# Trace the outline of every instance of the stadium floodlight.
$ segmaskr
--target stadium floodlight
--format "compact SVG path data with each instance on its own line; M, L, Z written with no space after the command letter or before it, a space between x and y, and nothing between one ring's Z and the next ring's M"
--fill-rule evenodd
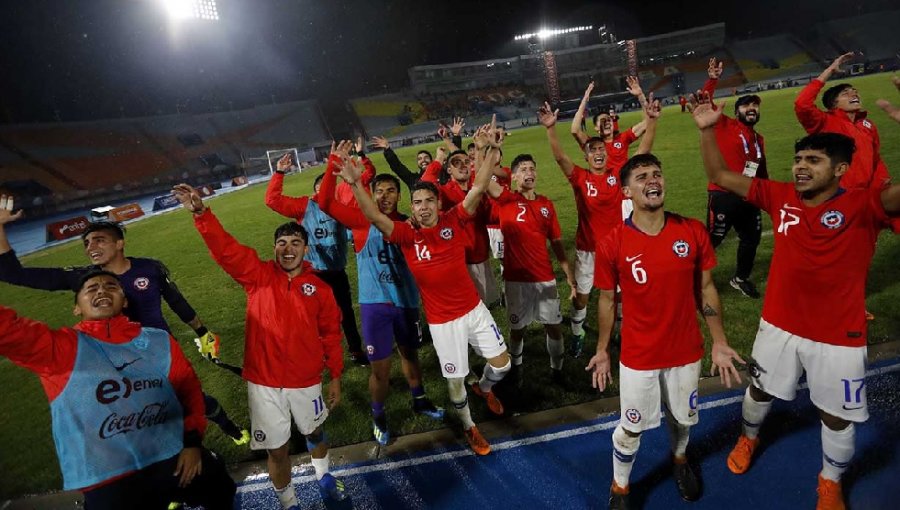
M561 35L584 31L592 30L594 26L579 26L562 29L551 29L543 28L536 32L517 35L514 37L514 41L518 41L527 40L533 37L536 37L542 40Z
M216 0L162 0L164 6L171 17L177 20L198 19L211 21L215 21L219 19Z

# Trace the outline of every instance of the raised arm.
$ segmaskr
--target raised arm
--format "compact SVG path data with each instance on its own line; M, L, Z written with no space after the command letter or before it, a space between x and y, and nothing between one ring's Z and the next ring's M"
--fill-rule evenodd
M24 215L24 211L20 209L19 211L14 213L14 197L11 195L0 195L0 254L8 252L12 250L5 232L5 224L18 220Z
M855 55L855 52L848 52L838 57L827 67L820 74L817 79L821 82L827 82L834 73L840 70L840 66L852 59Z
M646 130L634 155L641 154L646 154L651 152L656 133L658 120L661 114L661 107L658 100L653 99L653 93L651 92L649 98L644 100L642 104L643 119L642 122L646 125Z
M391 170L410 188L419 178L418 173L413 173L401 162L396 154L392 149L389 142L386 138L376 136L372 138L374 146L383 149L383 154Z
M728 344L722 322L722 311L720 299L712 278L711 270L703 270L701 278L700 301L701 312L707 324L712 341L712 372L714 376L718 370L722 382L726 387L731 388L733 376L737 384L741 382L740 376L734 364L735 360L743 365L744 361Z
M884 99L878 99L876 103L886 114L896 122L900 123L900 107L894 106L888 101ZM900 77L895 76L892 77L892 81L896 88L900 91Z
M752 179L743 175L730 171L721 153L716 140L715 131L715 126L722 114L723 103L719 105L717 109L713 109L711 103L701 103L695 108L692 115L700 131L700 142L701 154L708 181L745 198L749 193Z
M550 105L545 102L538 112L539 121L546 129L548 138L553 156L564 175L568 178L574 170L574 163L566 154L562 148L556 132L555 126L557 122L559 110L551 110Z
M836 59L821 73L817 79L813 80L803 88L796 98L794 106L795 114L800 123L808 133L813 133L821 131L825 124L827 117L826 113L821 110L815 105L815 101L818 95L831 75L838 70L842 64L853 57L854 53L850 52L840 56Z
M590 97L594 87L594 83L592 80L587 87L571 124L570 131L573 136L580 147L582 147L590 137L582 128L584 124Z
M501 138L496 129L495 121L493 118L490 127L485 131L476 135L476 140L485 139L486 151L483 158L479 156L478 160L476 176L472 186L468 191L462 202L462 206L470 216L475 214L482 199L483 194L487 191L491 182L492 168L497 165L500 159L500 148ZM478 140L475 145L479 145Z
M343 225L351 229L367 228L370 224L367 218L362 213L358 206L352 207L341 203L335 199L335 191L337 183L337 174L339 170L330 157L317 195L317 202L321 210Z
M386 215L381 212L371 196L363 187L360 180L363 171L359 162L350 157L349 148L352 142L344 141L338 144L329 158L329 164L340 170L340 175L352 190L360 209L367 219L387 237L393 232L394 222Z
M14 252L8 242L5 231L5 224L15 221L23 216L23 210L13 213L14 201L12 196L0 195L0 281L14 285L35 289L51 291L64 290L73 290L76 286L82 271L78 269L48 268L24 268Z
M707 81L703 84L702 92L708 94L709 98L714 98L718 81L723 72L723 62L719 61L714 57L709 58L708 70L707 68L708 77Z
M265 197L265 205L277 213L290 218L301 220L305 213L309 198L307 197L287 197L283 195L283 182L285 174L291 167L293 163L291 154L286 154L276 162L276 169L267 186Z

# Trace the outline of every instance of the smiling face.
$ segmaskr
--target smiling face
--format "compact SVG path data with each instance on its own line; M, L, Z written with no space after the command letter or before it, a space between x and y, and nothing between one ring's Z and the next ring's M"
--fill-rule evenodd
M308 247L300 235L282 235L277 238L274 245L275 260L283 270L288 273L296 272L301 266Z
M126 299L118 279L113 276L105 274L100 274L85 281L76 297L76 303L73 311L74 315L79 316L86 320L98 320L107 319L119 315L126 304Z
M124 240L118 238L109 230L97 230L86 235L83 240L84 250L85 254L90 260L92 264L99 266L104 266L120 258L124 258Z
M759 103L747 103L749 104L744 104L738 107L736 114L738 120L746 125L751 126L755 125L760 120L760 107Z
M862 110L862 106L858 91L853 87L848 87L839 92L834 101L834 108L847 112L857 112Z
M533 191L536 186L536 181L537 175L536 166L533 161L522 161L515 168L512 175L512 179L517 185L519 191L524 192Z
M471 162L468 156L463 154L457 154L450 158L448 162L448 170L451 177L457 182L463 182L467 183L469 179L471 168Z
M438 214L440 203L439 199L432 191L425 189L416 189L412 195L412 213L415 220L421 227L430 227L436 225L439 219Z
M588 165L589 169L597 173L601 173L605 171L607 159L606 144L601 140L594 140L589 142L585 148L585 159Z
M594 127L598 134L602 137L609 137L613 135L614 128L613 121L609 114L601 113L595 118L595 122Z
M424 170L432 161L432 158L430 154L426 152L421 152L416 155L416 164L420 171Z
M823 150L809 149L798 150L795 155L792 170L795 188L806 199L812 198L824 192L830 195L837 191L841 177L849 167L849 163L840 163L834 166L831 159Z
M399 191L396 184L392 181L388 180L384 180L376 183L373 192L373 197L381 213L389 215L395 211L399 197Z
M665 181L661 169L653 164L646 166L641 166L633 169L626 183L623 183L623 194L628 198L632 199L635 210L655 211L662 208L664 204L665 192Z

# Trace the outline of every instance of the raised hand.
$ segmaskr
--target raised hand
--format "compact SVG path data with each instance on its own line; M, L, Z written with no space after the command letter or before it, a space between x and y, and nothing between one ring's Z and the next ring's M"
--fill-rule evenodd
M454 117L452 125L450 127L450 131L453 136L460 136L460 134L465 125L464 118L460 117Z
M714 108L712 103L708 102L700 102L694 109L692 115L697 126L701 130L714 127L719 120L720 120L725 102L720 103Z
M585 370L591 372L592 382L592 386L602 392L606 389L607 385L612 383L611 368L611 364L609 355L607 351L603 350L597 352L590 360Z
M734 377L736 383L741 383L741 379L736 367L734 365L734 360L741 364L747 363L729 346L725 343L713 343L712 353L711 357L712 361L712 366L711 373L714 377L719 372L721 382L729 389L732 385L732 377Z
M172 192L175 197L185 209L195 214L201 213L205 210L205 206L202 201L199 192L194 188L188 184L182 183L173 187Z
M538 114L539 122L546 128L551 128L557 123L559 110L552 110L549 103L545 102L543 106L538 110Z
M374 136L372 139L374 147L385 150L390 148L390 143L385 137Z
M292 168L293 164L293 155L290 153L286 153L277 161L276 166L276 170L280 172L286 172Z
M349 159L352 155L350 153L354 146L353 142L349 140L342 140L336 144L332 143L331 155L332 154L343 160Z
M490 142L488 133L490 129L490 125L488 123L477 128L473 136L473 143L475 143L476 149L480 150L487 146Z
M0 195L0 226L20 219L23 215L24 211L20 209L17 213L13 213L14 205L14 197L11 195Z
M640 98L643 94L643 92L639 82L639 79L635 76L627 76L626 79L627 90L633 97Z
M709 65L707 70L709 79L715 80L719 79L723 72L723 62L718 60L714 57L709 58Z
M448 139L449 137L448 131L448 127L443 123L440 123L437 131L437 135L442 139Z
M852 59L857 54L853 52L848 52L838 57L828 66L831 71L840 71L840 66Z
M900 124L900 107L895 106L885 99L878 99L876 103L887 115ZM895 76L892 77L892 81L896 88L900 91L900 77ZM0 201L0 205L2 205L2 201Z
M365 145L364 146L364 141L362 136L359 136L356 141L355 145L354 146L355 151L357 154L362 153L364 153Z
M595 86L595 82L591 81L588 85L584 93L583 100L585 101L589 99Z
M646 102L642 106L644 111L648 118L654 119L658 119L661 115L661 105L659 100L654 98L654 94L651 92L648 97Z
M443 146L439 146L436 150L435 159L443 164L447 160L449 153L447 149Z

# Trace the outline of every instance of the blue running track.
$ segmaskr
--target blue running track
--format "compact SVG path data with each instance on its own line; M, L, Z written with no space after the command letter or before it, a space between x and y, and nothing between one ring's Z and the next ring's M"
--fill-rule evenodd
M618 415L541 431L526 436L492 440L493 454L479 458L462 447L342 466L333 473L344 481L350 498L343 502L322 502L309 465L294 476L302 508L473 509L605 508L611 479L611 434ZM701 400L701 420L693 429L688 454L699 466L704 483L704 496L697 503L685 503L679 497L671 476L668 436L664 426L644 434L632 476L632 508L753 509L811 509L815 507L817 474L821 468L820 422L805 390L792 402L777 402L761 431L762 442L754 464L748 473L739 477L730 473L724 462L739 433L742 392L733 391ZM900 363L871 368L867 382L871 420L857 428L857 454L845 477L844 490L852 510L900 509ZM276 509L281 508L266 477L240 483L236 509Z

